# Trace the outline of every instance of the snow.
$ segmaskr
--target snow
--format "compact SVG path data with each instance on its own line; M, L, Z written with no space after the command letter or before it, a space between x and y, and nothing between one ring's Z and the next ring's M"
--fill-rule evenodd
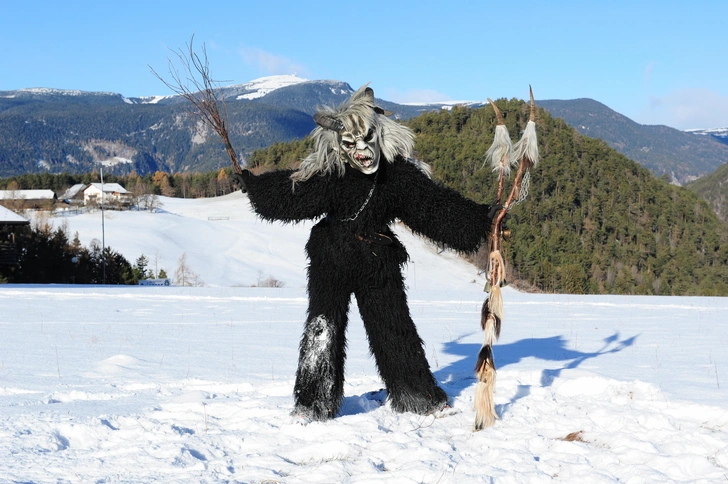
M426 102L410 102L400 103L401 105L412 106L438 106L442 109L450 110L454 107L459 106L477 106L485 104L484 102L480 101L447 101L435 102L430 101Z
M28 224L28 220L5 207L0 204L0 223L13 224ZM2 194L0 192L0 199L2 198Z
M130 193L123 187L117 183L92 183L86 187L91 186L95 187L99 192L112 193Z
M259 222L250 211L246 197L238 193L214 199L192 200L164 199L160 212L105 212L105 242L133 262L142 252L171 274L181 253L206 287L3 285L0 293L0 482L427 482L669 482L724 482L728 476L728 298L650 297L525 294L505 287L503 330L494 350L498 372L495 427L473 433L473 367L483 337L479 325L483 280L472 266L397 228L414 262L408 266L409 302L435 376L451 398L451 410L435 416L397 414L366 395L382 388L354 301L349 321L345 397L339 417L328 422L309 422L290 415L299 341L306 310L304 243L311 223L288 226ZM50 219L78 232L83 244L101 236L100 212ZM286 284L282 288L250 287L269 275Z
M112 167L121 164L129 164L133 163L133 160L123 157L115 156L115 157L103 160L96 161L103 166L108 167Z
M26 88L18 89L17 92L39 95L53 95L76 96L92 95L103 96L121 96L117 93L107 92L96 92L77 90L62 89L41 87L34 88Z
M52 189L31 189L25 190L19 189L17 190L0 190L0 200L13 200L17 199L36 200L44 199L47 200L53 200L55 195Z
M147 96L140 98L142 104L156 104L163 100L174 97L174 95L154 95L150 96Z
M35 88L23 88L17 90L18 92L43 95L54 94L61 95L76 96L88 94L87 92L79 90L72 90L40 87Z
M711 135L719 137L728 137L728 130L727 126L722 128L698 129L690 129L684 130L687 132L700 135Z
M307 79L300 78L295 75L277 75L273 76L268 76L255 79L239 86L227 86L230 87L242 87L254 91L238 96L237 99L254 99L262 97L275 90L284 87L301 83L307 81Z

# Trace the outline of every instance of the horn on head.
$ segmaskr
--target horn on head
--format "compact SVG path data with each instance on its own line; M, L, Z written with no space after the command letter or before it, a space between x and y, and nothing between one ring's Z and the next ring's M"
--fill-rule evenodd
M340 120L333 116L326 113L316 112L313 117L316 124L321 127L332 131L339 132L339 133L344 130L344 124Z
M378 114L388 117L394 114L394 112L386 110L378 106L374 106L374 111ZM370 98L374 102L374 92L372 88L366 87L364 92L364 96Z

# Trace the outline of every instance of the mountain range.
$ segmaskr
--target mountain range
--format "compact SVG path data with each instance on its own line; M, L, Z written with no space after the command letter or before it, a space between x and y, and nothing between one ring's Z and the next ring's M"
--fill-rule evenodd
M159 170L169 172L201 172L220 169L229 163L222 144L214 133L195 117L187 101L181 96L126 97L117 93L32 88L0 92L0 177L31 173L91 172L103 166L108 171L122 175L134 171L143 174ZM674 184L682 184L713 172L728 160L728 128L686 132L663 126L641 125L590 98L569 100L538 100L537 104L568 123L584 135L602 139L615 149L660 176L667 176ZM218 91L227 108L232 143L242 157L274 143L305 137L315 126L311 116L319 106L340 104L354 92L349 83L333 80L307 80L291 75L265 77L242 84L221 87ZM406 120L426 112L452 108L453 102L410 105L377 99L378 105L394 113L395 118ZM484 102L471 102L469 106L480 107Z
M538 101L539 106L549 111L552 116L561 118L584 135L604 140L611 147L645 167L658 176L666 175L671 182L681 185L713 172L719 167L728 161L728 128L722 129L682 131L662 125L641 125L595 100L582 98L571 100L544 100Z
M134 171L143 174L159 170L169 172L202 172L221 168L229 163L222 144L216 135L193 114L188 103L182 96L156 96L131 98L115 93L34 88L0 92L0 177L31 173L91 172L103 166L110 172L122 174ZM340 104L354 92L349 84L339 81L310 81L293 76L272 76L243 84L219 88L219 94L227 109L232 143L242 156L274 143L305 137L315 126L311 116L318 106ZM407 119L428 110L439 110L449 104L404 105L378 100L378 104L391 111L400 119Z

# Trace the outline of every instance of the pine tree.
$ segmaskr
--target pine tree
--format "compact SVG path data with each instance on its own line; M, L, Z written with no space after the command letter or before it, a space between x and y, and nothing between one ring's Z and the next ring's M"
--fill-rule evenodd
M136 261L133 267L132 271L134 279L137 283L140 280L144 280L154 276L147 268L149 264L148 258L142 254Z

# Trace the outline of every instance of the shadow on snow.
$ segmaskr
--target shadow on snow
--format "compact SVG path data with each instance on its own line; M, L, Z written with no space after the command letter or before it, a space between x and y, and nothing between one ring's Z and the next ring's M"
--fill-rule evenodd
M502 369L518 363L527 358L536 358L545 362L561 363L555 367L541 369L540 386L549 387L563 370L575 369L587 361L604 355L617 353L634 344L638 335L620 340L620 336L617 332L603 340L603 346L596 351L586 352L568 348L569 341L561 335L543 338L530 338L506 344L497 344L494 348L495 360L497 369ZM451 399L457 398L463 391L476 383L474 368L481 345L469 343L458 343L460 339L444 344L445 353L462 357L462 358L434 372L435 377ZM383 405L387 396L386 390L381 389L360 395L344 397L338 416L353 415L374 411ZM529 396L531 385L519 385L517 392L507 404L497 406L497 412L500 416L505 409L520 399Z
M602 347L592 352L584 352L566 347L570 344L562 335L543 338L529 338L506 344L495 344L494 355L497 370L516 364L527 358L535 358L548 362L562 363L554 368L544 368L541 373L540 386L545 387L550 386L563 370L578 368L585 361L605 355L619 352L635 343L637 335L621 340L619 333L615 333L604 339ZM444 353L464 357L434 372L436 378L451 398L457 398L465 389L477 383L474 370L481 344L461 343L457 340L444 344ZM509 403L501 407L497 414L501 414L504 407L510 406L518 400L530 394L530 385L519 385L518 391Z

